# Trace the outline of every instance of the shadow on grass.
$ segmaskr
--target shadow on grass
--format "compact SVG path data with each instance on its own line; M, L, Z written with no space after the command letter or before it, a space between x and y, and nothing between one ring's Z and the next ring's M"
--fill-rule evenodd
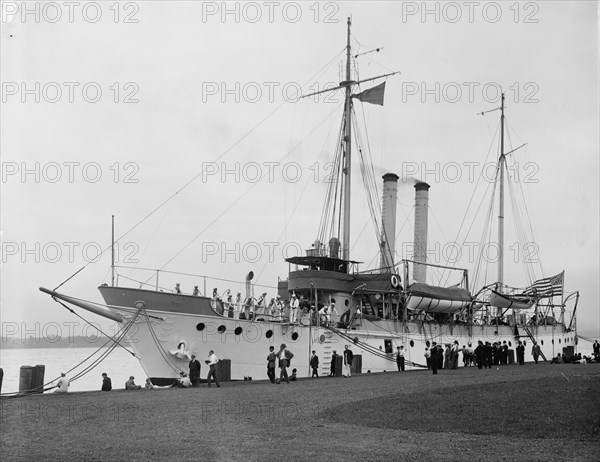
M399 394L360 401L348 406L337 406L328 410L326 417L332 421L372 427L431 432L453 432L511 437L565 439L580 441L597 441L600 436L600 378L595 375L553 379L549 378L472 386L462 386L410 394Z

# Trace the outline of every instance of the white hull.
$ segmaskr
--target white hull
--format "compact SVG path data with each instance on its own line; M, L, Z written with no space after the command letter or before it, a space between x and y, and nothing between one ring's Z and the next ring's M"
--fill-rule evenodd
M255 379L266 379L266 358L271 345L277 350L282 342L295 354L291 367L297 368L299 377L310 377L309 356L311 351L315 350L320 359L320 375L328 375L333 350L340 354L348 343L354 353L362 356L362 373L396 370L395 355L397 345L405 345L405 361L425 365L424 351L429 342L435 341L439 344L458 342L460 347L470 344L475 347L478 340L494 342L507 342L513 350L519 339L526 342L525 359L531 361L531 339L527 337L523 328L519 329L520 337L515 337L514 326L474 325L469 329L467 325L442 325L435 323L389 321L363 322L356 330L331 330L327 328L274 322L241 320L224 317L188 314L151 310L151 319L141 312L128 335L129 340L148 376L158 378L176 377L180 371L188 371L188 356L173 353L183 350L188 354L195 353L200 360L207 358L209 350L214 350L219 358L231 360L231 380L242 380L246 375ZM549 358L561 353L563 347L575 345L575 331L566 332L563 325L534 327L534 337L542 346L543 353ZM110 310L123 315L126 324L132 317L132 308L121 309L113 306ZM203 363L202 376L208 371ZM407 363L407 369L419 369Z

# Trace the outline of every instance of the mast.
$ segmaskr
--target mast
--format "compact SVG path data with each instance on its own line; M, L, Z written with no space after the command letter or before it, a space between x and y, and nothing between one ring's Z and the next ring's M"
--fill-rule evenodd
M498 263L498 275L497 279L499 284L503 284L504 262L504 171L505 165L504 140L504 102L505 96L502 92L501 99L501 124L500 153L499 167L500 171L499 200L498 231L498 244L499 248ZM501 291L500 286L497 290Z
M341 82L339 86L345 86L345 131L344 135L345 159L343 168L344 182L344 202L343 225L342 257L345 261L350 259L350 219L351 175L351 107L352 103L351 86L351 51L350 36L351 18L348 16L347 23L346 72L345 81Z
M111 286L113 286L114 288L115 282L115 260L114 239L114 215L112 215L111 237Z

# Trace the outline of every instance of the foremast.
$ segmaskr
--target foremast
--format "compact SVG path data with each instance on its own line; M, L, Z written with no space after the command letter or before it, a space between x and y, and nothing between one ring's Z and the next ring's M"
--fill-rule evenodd
M348 272L351 263L350 256L351 195L352 159L352 99L358 96L352 94L353 88L359 84L394 75L400 72L393 72L361 80L352 80L351 63L352 56L351 41L351 17L347 18L347 35L346 52L345 75L337 87L315 92L302 96L303 98L344 89L344 112L342 140L343 157L341 161L340 192L340 201L342 205L339 211L338 230L340 234L341 256L335 258L347 262L343 266L343 272ZM293 258L296 264L299 258Z
M354 83L351 79L351 45L350 38L351 20L350 16L347 20L346 68L345 81L340 82L340 86L345 86L345 113L344 150L343 179L344 183L344 205L342 219L343 228L342 241L342 257L345 261L350 259L350 234L351 192L351 153L352 145L351 141L352 113L352 84Z

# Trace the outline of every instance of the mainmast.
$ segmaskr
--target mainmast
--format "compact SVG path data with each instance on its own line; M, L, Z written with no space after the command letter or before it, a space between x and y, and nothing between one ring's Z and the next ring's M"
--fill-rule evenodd
M499 176L500 180L499 191L499 204L498 227L498 244L499 248L498 263L498 274L497 279L499 284L497 289L501 291L500 285L503 284L504 262L504 170L505 166L504 139L504 102L505 96L502 92L501 99L501 132L500 143Z
M345 129L343 141L345 150L343 170L344 180L344 201L343 224L342 257L345 261L350 259L350 236L351 174L351 124L352 101L351 86L353 82L351 80L351 49L350 36L351 18L349 17L347 21L346 73L344 81L339 84L345 88Z

